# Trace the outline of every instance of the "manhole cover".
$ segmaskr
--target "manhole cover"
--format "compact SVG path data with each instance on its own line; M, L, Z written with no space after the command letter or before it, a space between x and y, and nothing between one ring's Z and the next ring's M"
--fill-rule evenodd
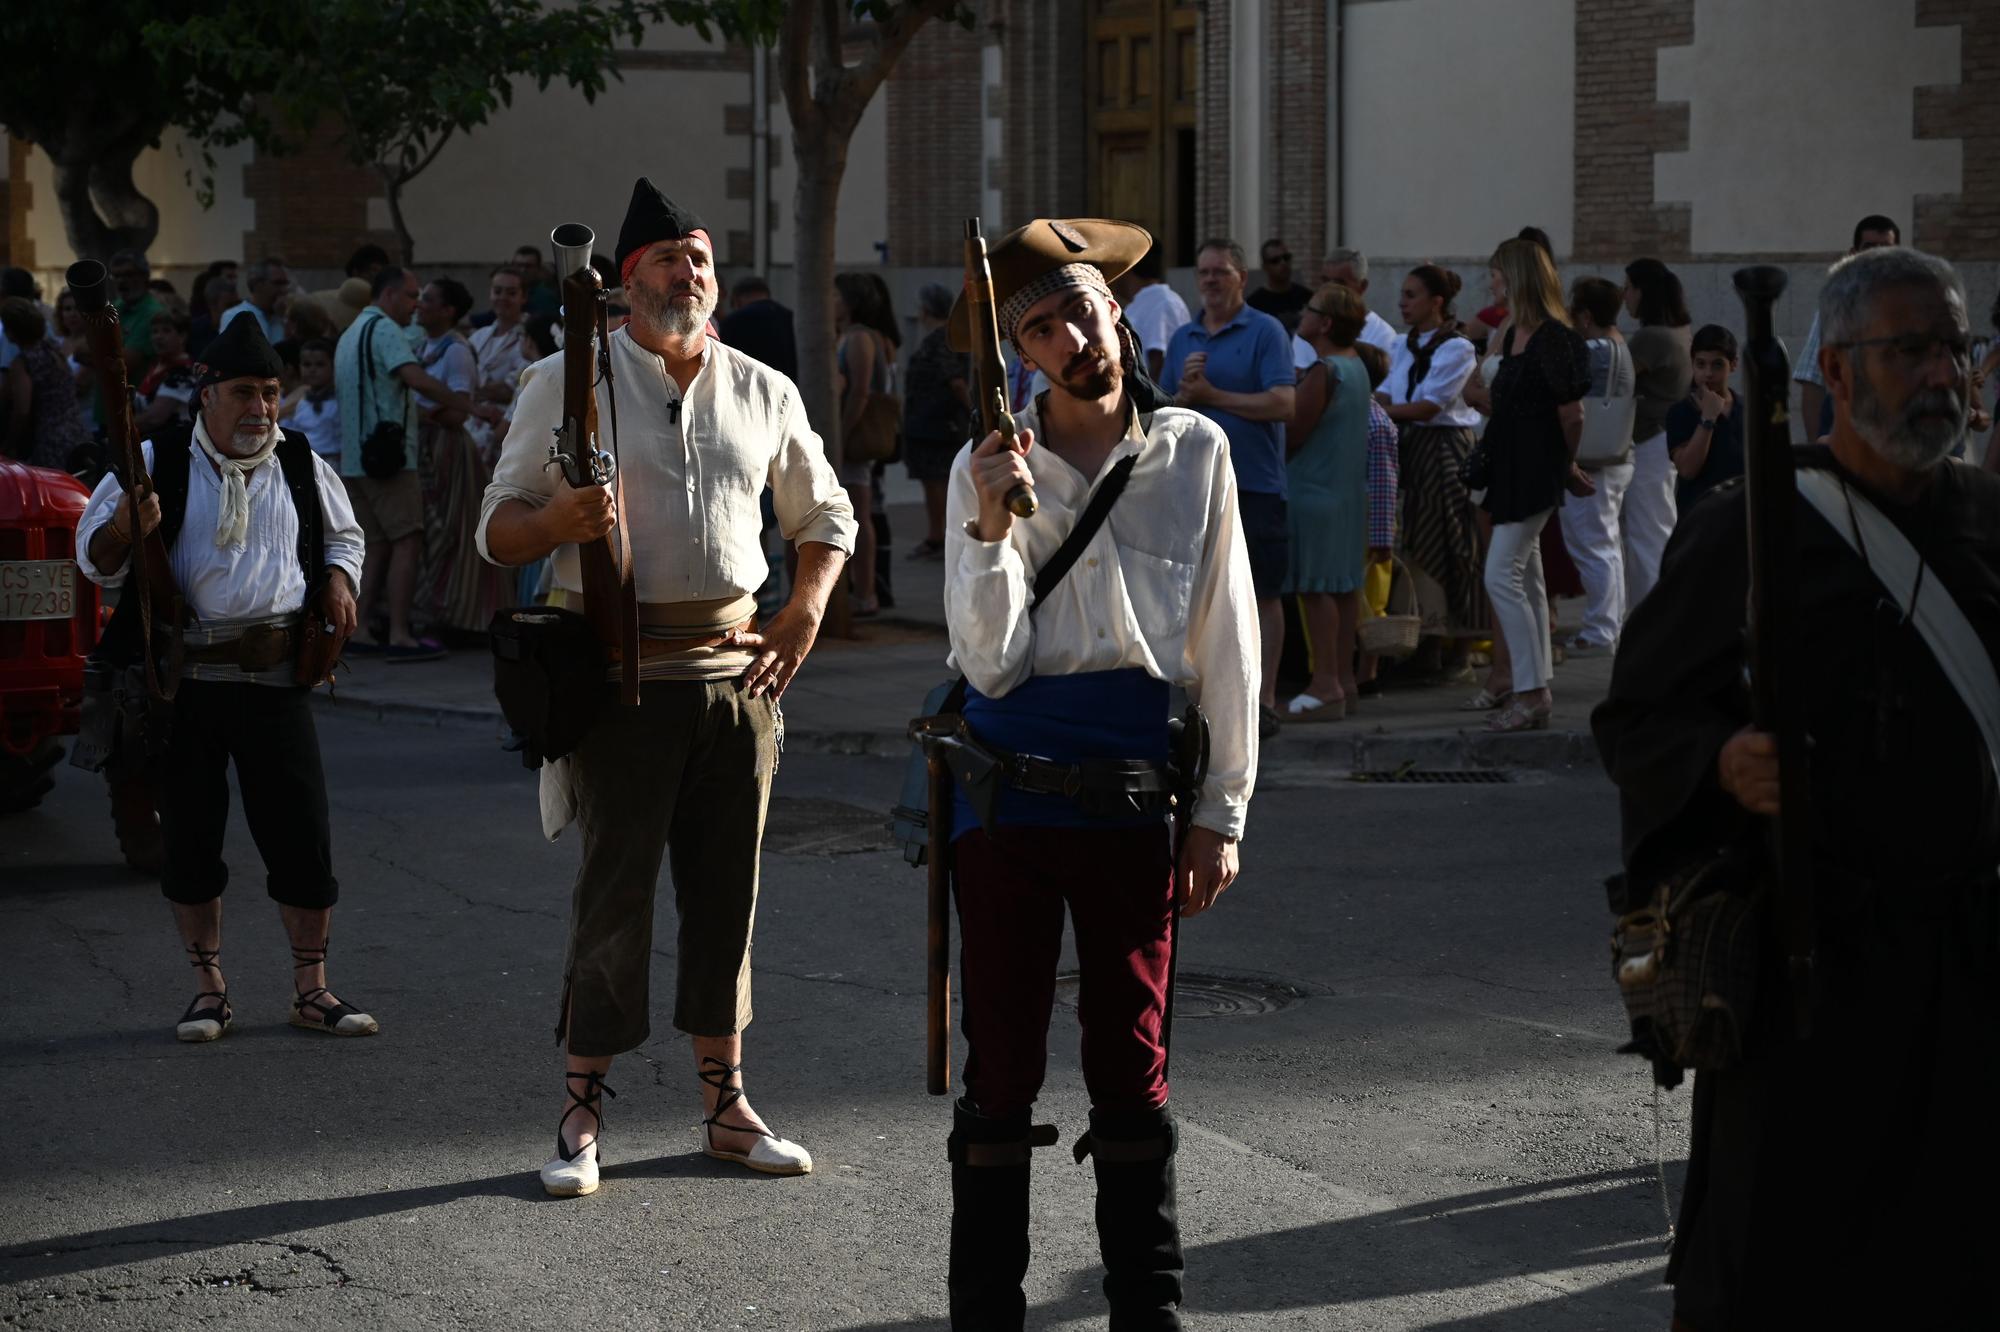
M1355 771L1348 776L1350 781L1362 783L1403 784L1442 784L1459 785L1482 784L1509 784L1515 779L1510 771L1500 769L1430 770L1411 768L1400 768L1392 770Z
M894 844L880 812L829 800L809 798L773 797L769 803L762 849L772 854L831 856L882 850Z
M1286 1008L1305 996L1305 991L1278 981L1215 976L1182 972L1176 978L1174 1013L1177 1019L1191 1019L1262 1016ZM1076 973L1061 973L1056 979L1056 998L1058 1003L1073 1009L1077 1006L1080 979Z

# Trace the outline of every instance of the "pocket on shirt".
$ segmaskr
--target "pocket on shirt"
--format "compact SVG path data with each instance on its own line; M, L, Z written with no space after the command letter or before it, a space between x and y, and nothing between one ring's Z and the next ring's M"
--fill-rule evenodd
M1157 644L1185 635L1196 572L1195 564L1126 549L1120 551L1120 560L1129 599L1137 625L1150 642Z

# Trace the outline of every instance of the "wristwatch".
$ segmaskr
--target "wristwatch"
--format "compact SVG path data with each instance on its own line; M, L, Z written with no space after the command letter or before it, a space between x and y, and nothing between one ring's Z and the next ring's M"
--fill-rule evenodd
M1704 419L1699 422L1700 427L1713 432L1719 423L1719 418L1714 419Z

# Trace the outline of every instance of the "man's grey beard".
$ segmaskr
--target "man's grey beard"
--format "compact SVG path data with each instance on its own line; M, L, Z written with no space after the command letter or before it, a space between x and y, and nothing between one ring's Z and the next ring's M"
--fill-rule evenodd
M1877 454L1892 465L1910 472L1925 472L1940 464L1965 442L1969 427L1970 400L1948 389L1929 388L1912 395L1894 421L1887 419L1887 411L1865 372L1856 376L1850 415L1856 431Z
M716 291L712 288L696 291L697 301L693 306L675 305L673 298L676 292L658 293L640 283L632 283L626 290L633 320L651 331L679 338L691 337L705 327L716 306Z

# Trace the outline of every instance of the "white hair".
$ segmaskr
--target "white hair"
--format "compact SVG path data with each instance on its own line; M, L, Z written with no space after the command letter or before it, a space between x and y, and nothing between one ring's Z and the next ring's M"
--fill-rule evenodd
M1352 267L1355 280L1359 282L1366 282L1368 277L1368 262L1366 256L1359 250L1349 247L1336 247L1327 252L1322 269L1336 268L1344 264Z
M1964 285L1952 265L1938 257L1908 247L1890 246L1861 251L1834 264L1820 293L1818 308L1823 346L1837 346L1863 337L1872 317L1875 292L1884 287L1916 285L1931 286L1956 296L1961 310L1965 304Z

